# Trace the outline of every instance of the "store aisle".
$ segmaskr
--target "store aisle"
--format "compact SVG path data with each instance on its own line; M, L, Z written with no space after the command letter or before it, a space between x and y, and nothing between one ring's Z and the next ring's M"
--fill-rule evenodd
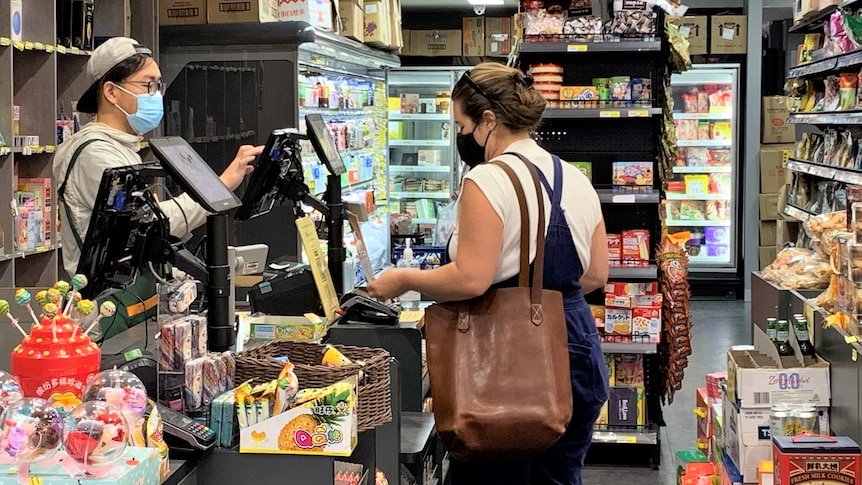
M660 471L645 468L605 467L587 467L584 472L584 485L602 485L614 483L647 483L659 485L674 485L676 481L674 465L674 452L693 448L696 434L693 410L695 406L695 388L705 386L705 374L726 369L726 351L730 346L748 343L750 339L750 304L740 301L692 301L693 326L692 333L693 354L687 368L682 390L676 393L673 404L664 407L664 418L667 425L661 429L662 451Z

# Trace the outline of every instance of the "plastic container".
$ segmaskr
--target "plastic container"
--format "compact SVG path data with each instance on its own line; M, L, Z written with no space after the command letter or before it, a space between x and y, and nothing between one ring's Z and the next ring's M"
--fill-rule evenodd
M403 256L397 261L397 267L402 269L419 270L420 268L419 262L414 258L412 249L410 246L410 240L407 238ZM413 310L418 309L421 296L419 292L410 290L401 295L400 299L400 303L403 309L408 310Z

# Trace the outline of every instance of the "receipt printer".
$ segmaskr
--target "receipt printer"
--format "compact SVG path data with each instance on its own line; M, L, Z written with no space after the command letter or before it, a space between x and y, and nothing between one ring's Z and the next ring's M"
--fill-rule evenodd
M302 315L306 313L319 313L321 309L321 301L310 268L306 265L298 263L288 264L281 264L273 263L264 273L264 280L257 284L249 291L248 298L251 305L252 312L260 312L271 315Z

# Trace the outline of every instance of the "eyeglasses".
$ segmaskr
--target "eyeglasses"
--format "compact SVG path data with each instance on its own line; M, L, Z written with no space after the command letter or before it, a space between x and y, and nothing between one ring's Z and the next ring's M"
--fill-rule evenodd
M460 78L459 83L462 81L466 82L473 90L474 92L479 94L488 100L490 103L500 105L497 101L491 97L473 81L469 75L469 72L465 72Z
M147 86L147 91L149 95L154 96L159 92L163 97L165 94L167 86L161 81L122 81L121 84L125 83L129 83L134 84L143 85Z

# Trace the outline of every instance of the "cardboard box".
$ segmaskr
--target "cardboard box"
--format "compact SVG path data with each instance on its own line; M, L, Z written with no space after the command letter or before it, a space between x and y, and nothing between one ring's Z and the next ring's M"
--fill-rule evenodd
M389 7L390 32L391 38L390 47L395 50L398 50L402 48L404 44L402 28L402 23L401 4L400 0L390 0Z
M689 40L689 54L696 55L707 54L709 47L708 37L709 18L706 16L687 16L683 17L669 17L667 21L679 27L681 35Z
M819 0L818 5L818 10L822 10L828 6L837 5L844 3L844 0Z
M759 265L761 270L765 269L769 265L774 262L777 256L777 251L776 246L759 246L758 251Z
M462 20L463 49L463 56L485 56L485 17L465 17Z
M795 152L795 145L792 144L788 145L762 145L760 152L760 193L765 194L777 194L786 182L786 161Z
M350 386L346 399L330 406L318 406L314 408L299 406L244 428L240 432L240 453L291 454L338 456L350 456L357 444L357 430L358 418L356 410L357 395L356 393L357 377L353 376L338 383L323 399L329 396L342 394L340 387ZM323 423L313 416L313 411L326 413L328 417L338 417L337 421L329 424ZM314 405L312 400L308 405Z
M412 31L407 29L402 29L403 45L399 54L407 56L413 55L412 48Z
M768 414L771 403L777 402L807 404L827 408L830 404L830 370L829 363L818 358L814 364L804 367L798 350L795 356L783 358L785 363L789 361L792 365L782 364L774 345L759 327L754 327L754 344L758 351L736 350L730 349L727 354L728 362L727 396L742 407L749 408L765 408Z
M305 316L286 316L266 315L253 318L248 321L249 331L249 339L258 340L304 342L310 342L317 341L326 334L326 322L318 316L313 314L309 314Z
M745 54L747 50L747 16L743 15L719 15L711 17L710 54Z
M762 98L762 143L766 144L789 143L794 143L796 139L795 125L788 123L789 111L787 105L787 98L784 96L768 96Z
M174 25L203 24L207 23L207 4L206 0L161 0L159 3L159 25Z
M793 0L793 14L794 22L798 23L801 20L808 14L819 10L819 0Z
M776 221L760 221L759 226L760 246L775 246L776 243L777 229Z
M810 485L834 483L858 484L862 478L862 465L860 465L860 449L857 443L847 436L840 436L833 438L826 436L816 436L800 440L784 437L776 438L773 447L773 462L774 484L789 484Z
M112 469L109 474L100 478L91 476L85 478L77 477L70 477L68 471L64 469L62 465L56 464L46 467L38 465L30 469L30 477L28 483L47 485L79 485L83 483L90 485L156 485L160 484L158 452L155 448L134 447L128 446L119 460L112 465ZM6 472L10 466L6 466L3 473L0 477L0 485L15 485L19 483L17 474Z
M256 22L274 22L278 21L278 0L207 0L207 17L208 23L233 23Z
M512 18L508 17L485 17L485 56L508 56L511 50L512 30Z
M302 21L319 28L327 30L334 30L332 15L332 4L330 0L278 0L278 15L279 21Z
M389 1L366 0L364 4L364 21L365 29L364 42L371 45L388 47L392 41L390 29L391 29L389 17Z
M777 192L772 194L759 194L760 218L761 221L774 220L778 220L778 196Z
M411 33L411 51L413 55L424 56L462 56L462 30L413 30Z
M356 40L360 42L364 42L364 19L363 0L339 0L340 31L340 35Z

